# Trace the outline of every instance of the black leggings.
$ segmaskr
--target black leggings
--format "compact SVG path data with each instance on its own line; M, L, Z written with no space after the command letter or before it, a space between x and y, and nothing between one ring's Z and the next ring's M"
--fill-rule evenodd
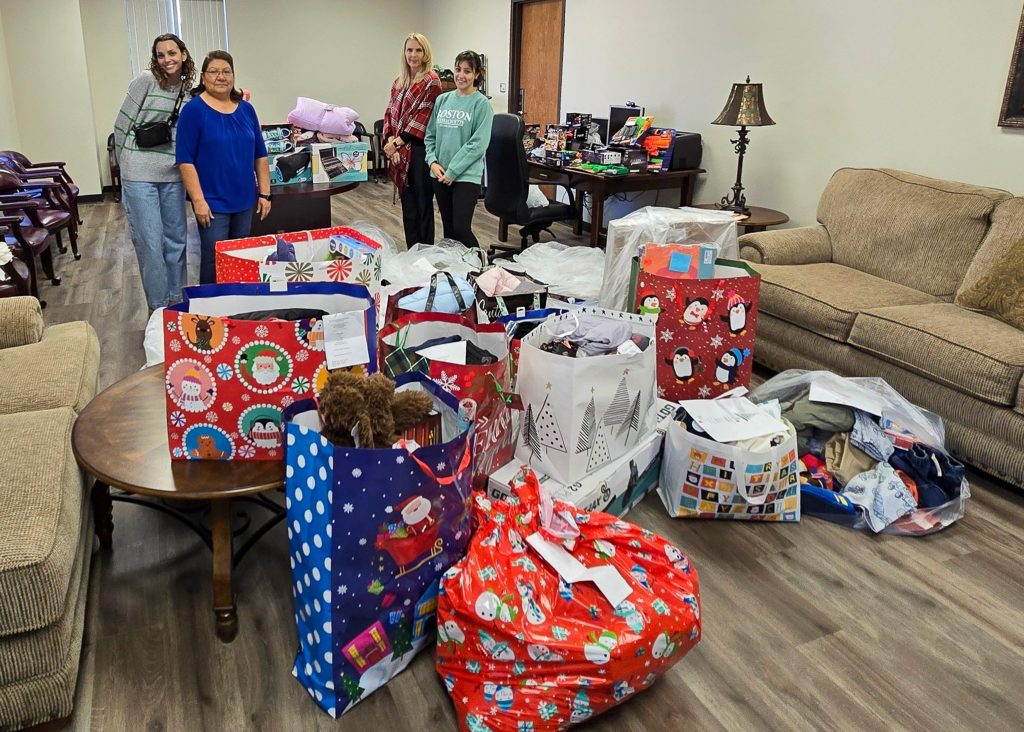
M425 148L422 142L411 144L411 157L406 187L401 196L405 236L408 249L418 243L430 245L434 244L434 218L432 181L425 160Z
M481 188L479 184L459 181L447 186L433 179L434 192L442 220L444 237L454 239L469 247L479 247L479 243L472 231L472 221Z

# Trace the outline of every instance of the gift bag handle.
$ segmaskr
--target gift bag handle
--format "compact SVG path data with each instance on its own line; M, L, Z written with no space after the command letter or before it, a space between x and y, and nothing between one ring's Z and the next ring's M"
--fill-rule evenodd
M746 469L734 471L734 475L739 475L734 481L737 493L749 504L756 506L764 505L768 494L773 491L770 490L777 482L779 475L778 460L772 460L773 469L771 473L771 480L764 483L765 489L760 495L752 495L750 487L746 480Z
M425 312L431 312L433 304L437 291L438 278L443 275L448 281L461 311L466 309L467 306L459 288L452 274L448 272L438 272L432 275L425 307Z
M438 484L442 486L450 485L455 482L462 473L468 468L471 461L472 455L470 447L471 438L466 440L465 448L459 463L450 476L442 477L438 477L430 467L416 456L413 451L408 451L407 444L404 439L398 441L399 448L406 450L414 462L422 469L425 474Z

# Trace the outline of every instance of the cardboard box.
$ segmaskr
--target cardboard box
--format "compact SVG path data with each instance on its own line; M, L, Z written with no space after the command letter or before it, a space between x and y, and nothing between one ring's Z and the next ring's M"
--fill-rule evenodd
M346 143L320 143L311 146L312 154L311 169L313 183L346 182L365 182L368 178L368 170L369 144L364 142L350 142Z
M711 245L670 243L663 245L648 243L644 249L640 264L641 271L669 278L686 279L710 279L715 276L714 267L717 256L717 248Z
M589 511L605 511L620 516L624 515L649 492L657 488L660 473L662 446L665 432L677 408L676 404L659 398L656 403L656 428L640 438L636 446L617 460L605 464L570 485L565 485L538 471L537 478L551 493L553 497ZM511 495L510 481L514 480L523 465L522 461L515 460L500 468L489 476L488 494L494 499L504 499Z

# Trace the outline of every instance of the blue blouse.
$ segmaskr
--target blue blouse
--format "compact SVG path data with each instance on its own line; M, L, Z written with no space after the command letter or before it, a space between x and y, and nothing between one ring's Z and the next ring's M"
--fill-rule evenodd
M176 164L192 164L196 168L205 199L213 213L238 213L251 208L256 204L257 194L254 161L268 156L255 110L249 102L240 101L235 111L229 114L220 112L209 106L200 96L196 96L182 108L177 124L176 149Z

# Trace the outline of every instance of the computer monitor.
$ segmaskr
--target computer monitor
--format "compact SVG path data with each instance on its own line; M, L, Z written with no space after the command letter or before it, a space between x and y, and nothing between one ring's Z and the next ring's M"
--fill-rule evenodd
M630 117L639 116L644 114L645 108L641 107L621 105L610 105L608 124L608 139L621 129Z

